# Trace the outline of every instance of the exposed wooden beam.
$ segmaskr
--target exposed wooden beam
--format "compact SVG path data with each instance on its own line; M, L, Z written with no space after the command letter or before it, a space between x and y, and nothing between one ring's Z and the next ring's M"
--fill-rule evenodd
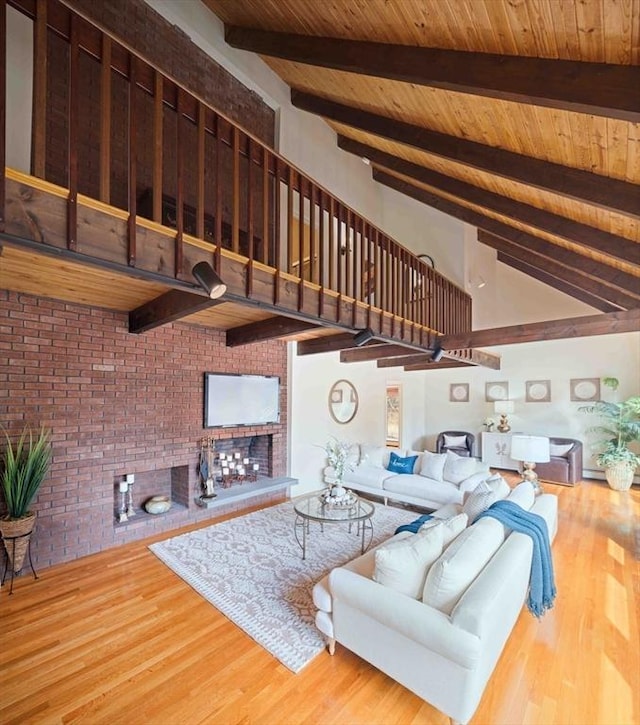
M234 47L261 54L316 66L400 81L458 92L626 120L636 123L640 121L640 69L632 66L449 50L294 34L230 26L225 26L225 40Z
M258 321L226 330L226 345L232 347L264 341L318 328L317 325L297 319L283 316L277 316L264 320Z
M624 308L612 304L592 295L585 291L553 276L526 262L513 258L502 252L498 252L497 257L498 261L528 275L549 286L574 298L602 312L610 312L619 311Z
M189 315L222 303L224 299L215 299L179 290L170 290L159 297L129 312L129 333L138 334L183 318Z
M616 258L640 265L640 244L625 238L547 211L500 195L434 171L420 165L409 162L368 145L343 136L338 135L338 147L352 154L369 159L372 163L414 179L419 182L464 200L468 203L483 207L504 216L512 218L543 231Z
M586 203L594 205L640 219L640 206L637 202L637 185L627 182L568 167L440 133L324 99L307 93L292 90L292 102L294 106L323 117L380 136L477 169Z
M382 358L377 360L377 367L382 368L401 367L409 365L415 365L422 364L426 365L428 369L437 369L443 367L468 367L474 365L469 362L465 362L449 358L443 359L437 363L431 362L431 353L424 354L416 353L416 354L397 356L399 357Z
M443 350L445 358L461 361L468 364L485 367L496 370L501 369L501 357L497 354L475 349L465 349L457 350L453 349Z
M553 250L554 257L570 251L543 241L539 238L479 213L473 210L445 199L385 172L374 170L373 176L375 180L419 201L503 239L511 242L512 246L504 250L516 258L521 254L513 251L520 247L521 251L536 248L542 248L540 244L549 245L544 249ZM597 261L581 257L580 266L587 265L593 276L601 279L608 277L617 281L623 273ZM621 306L628 308L636 305L635 298L613 288L608 292L609 288L601 284L609 296L600 298L618 304L611 294L624 297L625 303L620 302ZM626 281L637 289L634 276L628 275ZM585 275L585 285L595 282Z
M486 347L546 340L565 339L640 331L640 308L626 311L589 316L569 318L495 328L482 329L466 333L442 336L438 343L444 348Z
M372 347L366 347L344 350L340 353L340 362L347 363L376 360L381 358L397 356L408 349L400 345L379 345Z
M404 366L404 371L427 371L465 367L469 366L462 362L449 359L438 361L437 363L429 362L409 364Z
M582 289L603 300L617 305L625 309L640 307L640 296L629 293L619 287L610 286L606 281L599 282L593 272L589 275L580 270L581 258L577 255L576 267L572 268L551 258L555 246L549 244L551 249L547 256L542 254L535 250L520 246L496 236L484 233L480 230L478 234L478 241L498 251L536 267L550 275ZM612 269L601 265L603 278L611 276ZM557 247L557 256L562 259L568 250ZM640 292L640 279L635 278L635 289Z
M354 342L354 334L348 333L340 333L335 335L325 336L297 342L297 354L300 355L314 354L339 351L352 348L357 348ZM372 341L363 346L366 348L385 344L382 342Z

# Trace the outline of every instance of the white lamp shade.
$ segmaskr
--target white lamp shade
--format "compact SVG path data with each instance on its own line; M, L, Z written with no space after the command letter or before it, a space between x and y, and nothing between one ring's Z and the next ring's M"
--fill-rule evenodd
M550 458L550 454L549 439L545 437L520 435L513 435L511 439L511 458L518 461L529 462L549 462Z
M509 414L514 412L514 401L510 400L500 400L494 402L494 412L498 414Z

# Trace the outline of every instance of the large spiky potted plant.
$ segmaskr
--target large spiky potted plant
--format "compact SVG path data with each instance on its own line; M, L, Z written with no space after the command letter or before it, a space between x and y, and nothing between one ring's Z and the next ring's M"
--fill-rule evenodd
M640 465L640 456L629 448L629 444L640 441L640 396L633 396L622 402L611 402L600 400L591 405L580 407L581 411L597 415L603 420L603 425L590 427L587 431L605 436L593 444L599 449L595 456L597 463L605 469L605 477L610 487L615 490L626 491L631 487L635 471ZM603 383L615 391L619 382L614 378L604 378Z
M29 507L38 491L49 469L51 458L50 433L43 428L36 435L28 426L22 432L16 442L11 438L7 431L3 429L6 446L2 454L2 474L0 479L6 512L0 519L0 530L13 572L21 571L36 517Z

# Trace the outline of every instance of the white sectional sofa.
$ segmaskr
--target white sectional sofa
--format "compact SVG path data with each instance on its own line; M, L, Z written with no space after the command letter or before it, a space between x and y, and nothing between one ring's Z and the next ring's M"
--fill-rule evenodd
M375 552L391 546L414 545L404 540L417 535L403 532L344 566L335 569L314 587L313 596L317 609L316 624L327 640L332 654L337 641L449 716L455 722L466 723L473 717L485 688L527 597L533 546L530 536L512 531L493 518L485 517L465 528L449 543L441 538L445 548L433 563L428 563L418 582L418 597L405 592L393 578L383 583ZM530 483L524 481L510 492L508 498L543 517L547 524L550 541L554 538L557 526L557 497L548 493L535 497ZM449 504L433 515L449 526L460 517L461 505ZM405 563L415 561L403 553L400 579L406 579ZM416 586L415 568L409 578L409 589ZM435 532L424 538L436 539ZM434 558L431 550L426 558Z
M478 459L460 456L452 452L437 454L425 451L398 450L364 444L353 444L351 461L352 469L345 474L343 481L344 487L381 497L386 505L389 499L416 505L429 509L436 509L448 503L462 503L465 493L474 489L489 473L489 466ZM416 457L412 473L396 473L387 469L393 453L401 458ZM334 468L328 467L324 469L324 481L333 484L336 480Z

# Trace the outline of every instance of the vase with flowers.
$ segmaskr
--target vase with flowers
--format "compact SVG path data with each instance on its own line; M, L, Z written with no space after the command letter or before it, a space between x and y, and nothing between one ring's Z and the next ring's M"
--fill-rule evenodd
M495 421L492 417L488 417L484 420L483 424L485 427L487 432L492 432L495 425Z
M334 472L334 477L335 481L331 489L331 497L338 498L345 495L346 491L343 485L345 473L353 469L353 464L351 460L352 444L337 439L334 437L323 446L327 456L328 462Z

